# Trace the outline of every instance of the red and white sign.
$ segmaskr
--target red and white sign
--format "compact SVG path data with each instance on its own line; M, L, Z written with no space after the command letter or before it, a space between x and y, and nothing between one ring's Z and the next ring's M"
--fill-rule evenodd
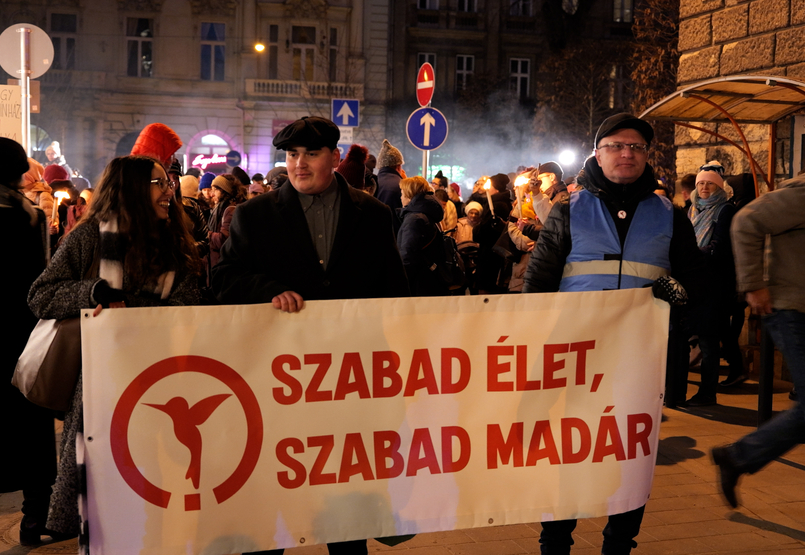
M663 396L669 309L646 289L601 292L308 302L298 314L284 314L267 305L112 309L82 320L84 436L78 448L85 453L88 493L84 510L90 528L90 552L96 555L219 555L348 540L621 513L646 504L655 466Z
M417 76L416 93L418 102L420 106L427 106L430 102L433 96L435 85L435 77L434 70L431 64L426 62L419 69Z

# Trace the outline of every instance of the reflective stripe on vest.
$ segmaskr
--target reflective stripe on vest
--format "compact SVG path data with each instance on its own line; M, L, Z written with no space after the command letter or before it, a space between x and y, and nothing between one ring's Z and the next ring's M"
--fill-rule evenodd
M571 252L567 259L560 285L560 291L583 291L634 288L642 287L669 273L670 269L669 250L673 227L673 209L671 203L663 197L651 195L639 203L630 225L622 253L616 228L609 212L603 202L586 190L582 190L571 196L570 207Z

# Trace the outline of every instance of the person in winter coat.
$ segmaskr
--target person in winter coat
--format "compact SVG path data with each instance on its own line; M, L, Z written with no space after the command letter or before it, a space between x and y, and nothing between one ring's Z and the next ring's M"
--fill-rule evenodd
M776 346L781 352L791 373L799 398L794 406L765 422L754 431L732 444L714 448L711 455L718 468L720 490L731 507L738 507L736 488L742 475L755 473L803 442L805 425L802 397L805 392L805 351L802 346L805 335L805 175L780 183L778 188L749 203L734 216L731 232L735 260L737 290L746 294L746 299L753 312L760 315Z
M232 174L223 174L216 177L212 182L212 190L216 203L211 213L208 224L209 236L209 268L214 267L219 262L221 248L229 236L229 229L236 206L246 200L245 188L237 182Z
M54 140L46 149L45 152L48 162L45 166L61 166L65 171L67 176L62 179L69 179L72 175L72 170L66 162L65 158L62 154L59 142Z
M698 336L702 354L700 386L698 392L685 402L687 406L705 406L717 404L716 396L723 342L723 357L728 361L731 376L744 376L743 361L737 340L730 332L730 314L735 298L735 270L730 235L730 227L736 208L729 200L731 189L724 183L719 164L709 163L710 169L700 171L696 178L695 188L690 195L691 205L688 215L693 225L698 245L706 262L705 272L707 289L703 301L691 315L693 330Z
M58 540L66 537L45 529L52 488L56 476L56 458L53 413L28 401L10 382L17 362L38 320L27 306L28 290L39 274L45 269L49 253L47 224L44 212L36 208L22 193L22 175L29 170L29 161L22 146L7 137L0 139L0 233L4 240L3 252L6 268L0 275L0 286L4 294L0 297L0 311L5 321L3 338L0 342L0 418L7 424L4 430L4 456L0 458L0 493L22 490L22 519L19 533L20 543L27 546L39 544L43 535L49 535Z
M28 158L29 170L23 175L23 189L26 197L44 212L50 236L58 234L58 218L53 224L53 210L54 200L51 187L45 182L43 177L45 169L41 164L32 158Z
M411 290L412 296L433 296L448 295L449 289L435 270L434 266L442 246L441 235L438 225L444 215L442 207L435 198L428 182L421 175L400 180L402 209L400 215L402 221L397 237L397 243Z
M198 277L200 265L192 239L184 224L182 207L174 201L173 183L167 179L166 169L156 159L140 156L124 156L112 160L107 166L95 192L88 213L65 238L50 264L31 286L27 304L38 318L61 319L79 316L81 309L95 309L96 315L105 308L193 305L199 303ZM79 536L79 544L87 545L86 529L80 523L78 498L81 481L76 456L76 438L83 430L83 386L80 374L76 389L65 417L61 441L61 455L47 522L48 529Z
M384 139L377 160L378 168L376 198L391 208L393 214L396 214L402 207L401 198L400 181L406 176L402 168L404 161L402 154L399 150L391 145L387 139ZM400 219L394 218L395 231L399 229Z
M567 291L593 291L654 286L655 295L670 302L682 302L682 293L672 276L695 298L701 278L702 266L692 227L685 215L674 208L669 200L652 193L656 187L653 170L647 162L649 147L655 133L648 123L629 114L617 114L603 121L595 137L596 152L585 163L584 189L554 205L541 231L526 272L523 293ZM623 513L610 515L603 533L602 553L628 554L637 544L634 539L639 533L645 506ZM540 540L543 555L569 554L576 520L544 522Z
M509 276L501 275L508 267L505 260L493 251L493 247L507 228L507 222L512 206L510 194L507 187L511 179L505 174L500 173L490 177L491 189L491 210L488 196L485 189L472 193L471 200L479 203L484 207L482 224L475 231L474 236L479 245L478 264L476 271L476 283L481 294L487 294L506 293L507 287L504 283Z

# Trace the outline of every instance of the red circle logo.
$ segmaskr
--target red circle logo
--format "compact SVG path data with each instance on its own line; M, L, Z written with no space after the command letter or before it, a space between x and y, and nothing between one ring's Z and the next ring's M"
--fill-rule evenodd
M245 414L247 425L246 445L241 460L231 475L220 484L213 488L214 497L219 504L233 496L246 482L256 466L261 450L263 438L263 425L262 416L256 396L244 379L230 367L216 360L199 356L178 356L163 360L147 368L131 382L121 396L116 406L111 420L110 441L114 461L124 481L139 495L148 502L163 508L167 507L172 494L147 480L135 465L128 441L128 429L133 411L144 394L159 381L171 375L187 372L195 372L207 375L220 381L230 389L239 402ZM180 397L173 398L165 405L148 405L170 415L173 420L177 438L191 450L191 461L188 476L197 488L200 465L200 437L197 426L208 418L219 404L232 395L224 394L208 397L189 407L186 400ZM185 495L185 510L200 510L200 494Z

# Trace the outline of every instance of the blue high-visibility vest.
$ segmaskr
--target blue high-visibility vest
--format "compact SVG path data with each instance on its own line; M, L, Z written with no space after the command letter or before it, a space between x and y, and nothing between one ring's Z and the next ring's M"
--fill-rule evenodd
M673 229L673 206L667 198L652 194L639 203L629 228L622 251L616 227L609 211L603 202L587 190L582 189L570 198L570 228L572 244L571 251L567 258L560 284L560 291L586 291L637 288L650 284L658 278L670 274L669 250Z

